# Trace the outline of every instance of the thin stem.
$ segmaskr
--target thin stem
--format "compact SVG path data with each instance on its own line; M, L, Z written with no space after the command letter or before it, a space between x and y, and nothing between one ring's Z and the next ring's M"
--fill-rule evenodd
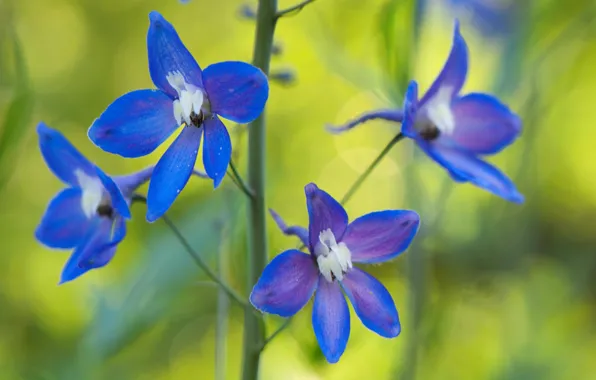
M268 343L269 344L277 335L278 335L287 328L291 324L292 320L291 318L287 318L281 326L276 329L270 336L265 339L261 348L262 351Z
M268 260L268 252L266 230L265 186L266 142L265 111L248 127L248 184L254 195L249 201L247 228L248 241L247 274L247 288L251 289L258 279ZM253 64L262 70L264 74L268 76L277 15L277 0L259 0L256 24L256 34L253 55ZM244 315L243 363L242 374L242 380L258 380L261 349L264 339L264 326L262 316L256 314L249 311L250 305L248 305Z
M218 284L220 288L226 292L228 296L238 303L242 307L248 307L248 303L230 287L214 272L209 267L203 260L198 253L194 251L191 245L182 234L168 216L164 214L161 218L168 226L194 261L205 273L212 281ZM133 195L133 202L141 202L146 203L146 198L140 195Z
M392 139L375 159L369 166L357 179L345 194L340 203L344 205L349 201L354 194L375 168L389 152L395 144L402 140L405 136L401 133L399 133Z
M226 342L227 336L230 301L228 296L224 290L220 288L217 295L216 325L215 338L215 380L225 380L226 376ZM227 266L227 262L225 253L226 249L225 244L220 251L218 257L218 261L217 270L220 278L224 279ZM226 242L224 234L227 232L225 226L222 230L222 242Z
M316 0L304 0L304 1L286 9L278 11L275 16L276 19L287 16L293 13L296 14L302 10L305 6L315 1Z
M228 173L237 187L251 199L254 195L239 173L235 165L233 160L230 160L229 166L231 170L231 175L229 171Z

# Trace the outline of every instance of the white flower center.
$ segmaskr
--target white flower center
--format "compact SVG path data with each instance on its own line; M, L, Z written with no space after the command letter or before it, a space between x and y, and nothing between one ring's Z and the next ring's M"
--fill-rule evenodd
M166 78L171 87L175 89L178 94L178 98L173 103L173 113L179 126L183 122L189 125L194 125L193 118L198 118L202 111L204 116L209 111L208 103L201 89L191 84L186 83L183 76L180 72L176 71L168 74Z
M88 176L85 172L80 169L75 169L75 175L79 183L80 188L82 189L81 206L84 213L89 219L94 216L97 210L100 205L111 205L111 200L108 193L104 189L103 185L97 177Z
M319 240L314 248L320 273L323 275L328 282L333 282L334 277L341 281L343 277L346 272L353 267L351 259L351 253L345 243L341 242L338 244L333 233L329 228L320 233Z
M437 92L424 106L424 112L419 112L416 122L416 127L418 130L422 130L430 125L435 126L441 133L450 134L454 131L455 125L455 120L451 108L451 103L453 92L453 88L448 86L446 87L441 87Z

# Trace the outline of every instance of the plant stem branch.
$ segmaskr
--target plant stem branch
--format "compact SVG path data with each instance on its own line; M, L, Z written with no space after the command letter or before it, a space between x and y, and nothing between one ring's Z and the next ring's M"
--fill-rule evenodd
M314 2L316 0L305 0L293 6L283 10L278 11L275 16L276 19L280 19L279 18L288 16L293 13L296 14L299 12L307 5Z
M265 111L248 127L248 184L254 195L249 199L247 230L248 239L247 278L247 288L252 289L266 265L268 258L268 253L266 229L265 186L265 174L266 162L265 158L266 146ZM256 34L253 55L253 64L262 70L265 75L269 75L270 60L277 15L277 0L259 0L256 24ZM247 305L244 315L244 330L242 376L243 380L258 380L261 349L264 339L264 326L262 317L249 310L251 306Z
M261 349L261 351L265 348L267 344L268 344L291 324L292 319L290 318L289 318L285 320L283 324L276 329L271 335L264 340Z
M402 140L405 136L401 133L399 133L392 139L375 159L369 166L357 179L345 194L340 203L344 205L349 201L354 194L375 168L389 152L395 144Z
M233 180L233 181L242 192L250 198L254 196L252 191L249 187L245 182L239 173L235 165L233 160L230 160L229 166L231 170L231 175L229 171L227 175L230 175Z
M171 220L166 214L161 217L178 239L187 252L195 262L213 282L217 283L221 289L225 291L229 297L235 301L241 306L245 308L248 307L248 303L230 287L214 272L208 266L197 252L196 253L190 244ZM146 203L146 197L139 195L134 195L132 201L137 202L135 201Z

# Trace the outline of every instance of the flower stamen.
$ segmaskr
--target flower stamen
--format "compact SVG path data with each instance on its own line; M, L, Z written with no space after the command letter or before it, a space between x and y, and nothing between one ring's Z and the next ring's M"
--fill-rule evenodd
M344 274L353 267L351 259L351 253L344 242L337 243L334 234L330 229L326 229L319 234L319 241L314 248L314 252L316 257L320 273L323 275L328 282L332 282L336 279L342 282Z

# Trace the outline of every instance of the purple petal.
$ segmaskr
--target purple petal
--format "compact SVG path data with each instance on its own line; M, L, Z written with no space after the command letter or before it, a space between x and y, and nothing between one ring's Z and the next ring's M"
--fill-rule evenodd
M183 128L181 133L164 154L158 162L154 170L148 191L147 200L147 220L151 222L155 221L166 212L185 186L191 175L195 164L200 144L202 129L192 126L187 126Z
M112 178L108 176L100 169L96 167L96 173L103 185L106 190L109 194L111 199L112 207L123 217L129 220L131 216L129 206L121 191L116 184Z
M514 184L511 180L495 167L469 153L447 147L435 145L429 145L427 153L436 161L445 168L446 168L453 179L459 182L470 182L506 200L517 203L523 203L524 199L523 195L519 193Z
M365 113L361 115L357 118L348 122L344 125L338 126L327 125L326 130L331 133L336 134L348 131L359 125L371 120L380 119L398 123L401 123L403 119L403 112L400 110L377 110Z
M275 314L284 317L290 317L304 307L311 297L317 286L318 270L312 256L296 250L288 250L277 256L266 266L261 276L251 292L250 301L257 309L267 313Z
M456 126L453 134L447 137L461 147L476 154L495 154L513 142L521 131L521 119L509 110L509 108L494 97L486 94L472 93L454 100L452 107Z
M332 197L324 191L319 189L313 182L305 186L305 192L307 200L307 207L309 215L309 236L311 252L313 252L316 245L319 241L319 236L321 232L330 228L335 237L336 241L340 241L346 229L348 222L348 216L344 208Z
M51 171L61 180L66 183L73 186L78 187L79 183L78 179L75 173L79 170L91 177L96 177L95 172L94 165L83 156L60 132L49 127L41 121L37 127L37 131L39 138L39 145L43 157Z
M117 176L113 177L114 182L115 182L125 198L130 199L136 190L150 179L153 173L155 166L153 165L134 173L127 175L121 176Z
M51 248L66 249L73 248L81 243L90 226L90 222L84 213L81 204L82 191L77 188L67 188L58 193L50 202L40 224L35 231L35 237L43 244Z
M401 131L405 136L416 139L419 136L415 129L415 125L417 113L418 103L418 86L417 82L413 80L409 82L406 92L404 96L403 109L403 118Z
M115 100L93 123L89 129L88 135L92 142L104 151L120 155L124 157L137 157L144 156L152 152L160 145L177 129L178 125L175 119L173 109L173 102L164 92L157 90L137 90L128 93Z
M337 281L330 283L320 275L313 308L312 322L315 335L322 351L328 362L333 363L338 362L346 347L350 332L350 316L348 306L340 287Z
M301 241L304 246L309 246L308 237L308 231L306 228L299 226L290 226L288 227L279 214L272 209L268 209L270 213L277 225L280 230L286 235L293 236L297 236Z
M269 91L267 77L259 68L244 62L228 61L210 65L203 71L203 81L213 112L237 123L248 123L254 120L263 112Z
M215 188L217 188L225 176L231 157L232 150L230 137L226 127L217 116L213 116L205 120L203 124L204 131L203 163L208 176L213 179Z
M346 274L342 282L342 285L353 306L356 313L364 325L369 329L386 338L392 338L398 336L401 330L398 314L393 300L390 294L384 286L377 280L367 273L357 268L354 268Z
M449 88L452 96L458 94L465 82L468 68L468 49L465 41L460 33L459 22L455 21L453 40L451 51L447 60L440 74L420 101L420 107L424 104L435 95L436 95L440 88Z
M407 210L388 210L370 213L360 217L349 224L342 240L351 252L353 262L368 263L377 263L389 260L395 257L408 248L418 229L420 220L419 216L416 212Z
M203 88L201 69L193 57L182 42L173 26L156 11L152 11L149 16L150 24L147 35L147 42L149 66L151 78L156 86L172 97L178 97L176 90L169 83L167 79L168 74L178 72L183 76L186 83L191 84L199 88Z

